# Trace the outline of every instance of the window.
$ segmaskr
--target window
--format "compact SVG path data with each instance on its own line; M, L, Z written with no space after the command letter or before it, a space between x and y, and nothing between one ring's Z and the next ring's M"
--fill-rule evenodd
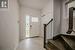
M8 0L0 0L0 8L8 8Z
M39 22L38 19L38 17L32 17L32 22Z
M30 16L27 15L25 19L26 21L26 30L25 28L26 33L26 37L29 37L30 35Z

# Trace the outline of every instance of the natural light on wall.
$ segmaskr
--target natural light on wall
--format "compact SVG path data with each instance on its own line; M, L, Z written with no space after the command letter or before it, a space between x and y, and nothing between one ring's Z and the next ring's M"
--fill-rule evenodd
M26 37L30 37L30 22L39 22L38 19L39 21L38 17L33 17L26 15L25 19L26 23L25 27L27 27L25 29L26 33Z
M30 16L27 15L25 19L26 21L26 30L25 28L26 33L26 37L29 37L30 35Z
M32 17L32 22L38 22L38 17Z

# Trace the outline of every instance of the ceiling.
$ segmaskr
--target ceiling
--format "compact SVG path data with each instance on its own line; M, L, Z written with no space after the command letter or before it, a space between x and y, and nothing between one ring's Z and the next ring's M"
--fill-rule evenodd
M47 4L49 0L19 0L20 5L23 6L24 6L37 9L41 9Z

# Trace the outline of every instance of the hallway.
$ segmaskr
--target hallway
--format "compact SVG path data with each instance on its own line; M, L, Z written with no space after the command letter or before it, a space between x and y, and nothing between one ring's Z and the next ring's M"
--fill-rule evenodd
M38 37L36 38L29 38L22 41L19 45L18 49L16 50L45 50L43 47L43 38Z

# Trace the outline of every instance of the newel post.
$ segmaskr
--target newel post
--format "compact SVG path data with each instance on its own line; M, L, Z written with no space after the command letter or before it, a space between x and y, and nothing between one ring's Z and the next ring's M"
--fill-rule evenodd
M46 43L46 24L44 24L44 48L47 48L45 47Z

